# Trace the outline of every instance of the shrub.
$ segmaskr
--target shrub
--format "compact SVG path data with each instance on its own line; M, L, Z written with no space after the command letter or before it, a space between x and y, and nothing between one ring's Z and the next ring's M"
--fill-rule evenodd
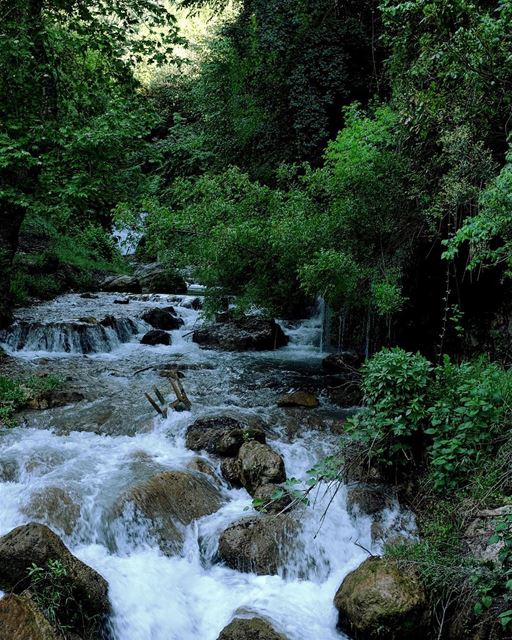
M428 418L428 400L431 381L432 366L428 360L419 354L408 353L398 348L382 350L366 363L362 371L362 384L368 410L349 421L349 428L355 437L368 443L371 447L371 455L382 465L392 465L397 468L408 467L418 455L423 428Z

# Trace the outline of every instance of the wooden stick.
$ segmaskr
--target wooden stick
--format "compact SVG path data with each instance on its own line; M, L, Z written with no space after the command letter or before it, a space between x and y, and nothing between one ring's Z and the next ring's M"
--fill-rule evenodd
M166 413L165 409L161 408L148 393L144 394L146 398L150 403L157 413L164 417L166 417L167 413Z
M156 385L155 386L154 384L153 389L157 398L161 404L161 405L165 405L165 399L161 393Z

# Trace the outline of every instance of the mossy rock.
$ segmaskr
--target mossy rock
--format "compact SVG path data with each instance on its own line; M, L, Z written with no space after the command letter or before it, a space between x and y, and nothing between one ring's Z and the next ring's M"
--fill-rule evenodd
M413 637L417 640L426 637L426 595L424 589L416 575L411 571L399 567L397 563L379 558L369 558L345 578L334 599L334 603L339 613L339 628L356 640L409 640Z

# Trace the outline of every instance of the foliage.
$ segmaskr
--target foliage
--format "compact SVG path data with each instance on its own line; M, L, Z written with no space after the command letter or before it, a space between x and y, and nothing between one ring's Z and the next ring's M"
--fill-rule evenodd
M361 415L355 416L350 422L350 429L357 439L361 439L369 444L372 455L379 463L399 467L410 467L418 455L419 444L428 415L429 397L431 382L432 365L421 354L412 354L397 348L378 352L364 367L362 373L362 384L368 410Z
M57 388L61 385L61 379L56 376L50 375L48 376L26 376L17 378L13 378L5 376L0 376L0 425L15 426L14 414L25 406L29 399L40 397Z
M92 640L95 631L87 632L87 628L93 620L83 611L81 602L76 593L67 569L61 561L49 559L45 566L40 566L33 563L28 570L28 577L30 581L28 589L35 603L47 619L59 632L64 638L68 637L68 633L78 632L85 640Z
M436 368L433 395L435 400L428 409L430 425L425 431L433 440L430 450L433 483L436 488L456 487L465 479L469 470L478 465L482 459L486 459L497 446L499 437L510 427L512 391L512 376L496 365L483 361L467 362L455 366L446 356L443 365Z
M430 472L430 480L436 490L463 486L472 470L476 469L499 448L501 440L511 427L512 389L512 373L484 360L454 364L447 356L441 365L434 367L420 354L414 355L397 348L378 352L362 369L362 384L368 409L348 422L354 438L368 443L371 455L379 465L392 465L395 470L409 469L426 454Z

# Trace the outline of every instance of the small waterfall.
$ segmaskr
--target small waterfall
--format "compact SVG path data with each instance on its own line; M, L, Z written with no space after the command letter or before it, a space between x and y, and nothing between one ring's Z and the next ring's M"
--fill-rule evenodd
M47 323L39 322L20 321L16 323L8 330L0 333L0 342L6 345L11 351L44 351L48 352L85 354L110 352L121 344L130 341L133 335L137 333L138 328L135 322L128 318L116 318L112 316L107 316L99 322L93 318L75 321L51 322Z

